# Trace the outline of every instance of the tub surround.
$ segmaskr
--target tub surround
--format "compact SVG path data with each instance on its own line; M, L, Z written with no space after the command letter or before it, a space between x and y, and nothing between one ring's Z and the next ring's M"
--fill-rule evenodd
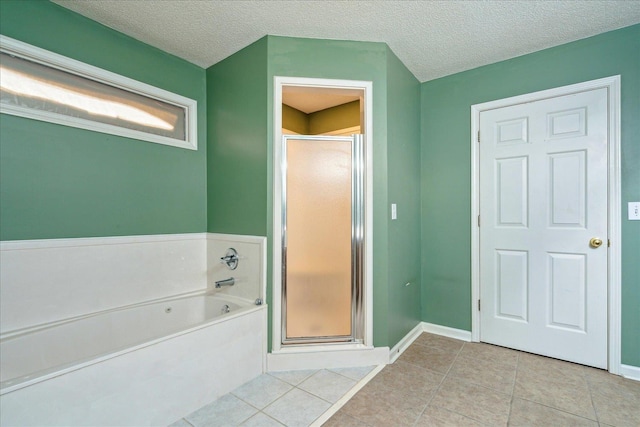
M237 297L254 302L257 297L266 295L266 237L206 233L207 267L207 286L211 288L215 287L215 282L233 277L235 281L235 285L215 290L218 293ZM231 270L219 259L225 255L228 248L234 248L238 253L238 263L237 268Z
M206 233L187 234L14 241L0 241L0 333L11 331L142 302L204 289L207 282Z
M0 241L0 334L139 303L204 290L218 280L235 277L237 285L217 291L253 301L259 296L265 296L265 237L193 233L187 234L11 241ZM219 261L229 246L239 251L240 261L236 270L230 271Z

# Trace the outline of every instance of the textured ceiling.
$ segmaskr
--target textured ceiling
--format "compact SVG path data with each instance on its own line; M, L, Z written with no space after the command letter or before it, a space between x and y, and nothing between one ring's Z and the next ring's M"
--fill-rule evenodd
M545 1L536 0L438 1L328 1L154 0L54 0L54 2L144 42L206 68L218 62L267 34L301 37L385 42L421 82L550 47L640 22L640 0L605 1L591 0Z

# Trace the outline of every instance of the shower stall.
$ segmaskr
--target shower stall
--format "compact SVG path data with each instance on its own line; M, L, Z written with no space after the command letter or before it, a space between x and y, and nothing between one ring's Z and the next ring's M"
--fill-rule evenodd
M341 343L362 343L364 335L363 292L363 272L365 152L362 135L342 136L322 136L282 135L281 190L282 260L281 345Z

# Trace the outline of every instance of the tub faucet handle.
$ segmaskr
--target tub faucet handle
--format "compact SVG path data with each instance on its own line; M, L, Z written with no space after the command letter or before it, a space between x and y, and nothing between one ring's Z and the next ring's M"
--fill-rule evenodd
M234 270L237 268L239 259L237 251L233 248L228 248L227 252L226 252L225 256L221 257L220 260L221 263L226 265L230 270Z

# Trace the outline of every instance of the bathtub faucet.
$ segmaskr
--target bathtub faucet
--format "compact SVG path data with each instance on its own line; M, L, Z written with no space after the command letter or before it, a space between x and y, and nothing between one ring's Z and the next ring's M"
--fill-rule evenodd
M224 286L233 286L235 282L235 279L232 277L230 278L218 281L215 282L215 288L220 288Z

